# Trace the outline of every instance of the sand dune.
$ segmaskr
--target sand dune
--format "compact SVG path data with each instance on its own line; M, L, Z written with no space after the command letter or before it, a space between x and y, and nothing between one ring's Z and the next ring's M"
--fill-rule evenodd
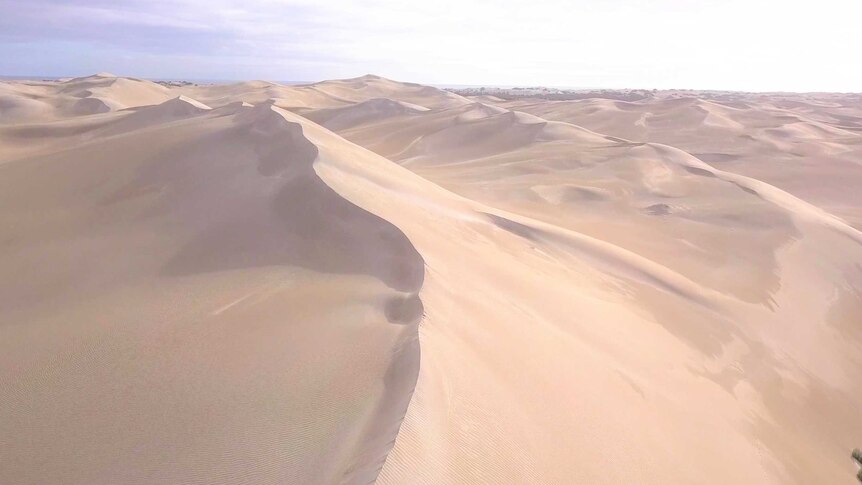
M376 474L398 427L389 415L402 416L416 377L416 325L421 314L422 258L398 228L340 197L313 172L319 149L303 135L303 120L266 104L230 115L190 113L184 122L92 139L75 148L3 165L2 213L4 232L3 275L18 275L2 282L4 316L3 368L16 370L4 376L2 435L28 437L18 446L2 446L3 482L253 481L258 482L363 481ZM116 121L117 126L137 115L165 114L162 104ZM50 262L37 272L27 269L40 260ZM35 219L29 216L35 209L45 216ZM49 341L32 341L47 333Z
M410 83L397 82L374 75L368 75L357 78L340 80L323 81L300 89L321 91L355 103L376 98L388 98L430 108L444 108L464 105L471 103L467 99L456 94L433 87Z
M315 110L304 115L309 119L332 129L338 129L338 127L350 127L362 123L366 123L378 119L386 119L398 115L418 114L429 110L429 108L387 98L375 98L345 107Z
M170 87L105 74L59 82L5 82L0 85L0 370L0 437L0 483L844 483L856 474L848 453L859 445L862 355L862 218L853 183L861 176L859 134L853 127L862 106L849 96L670 94L633 102L602 98L570 101L471 99L430 87L370 76L295 87L266 82Z
M58 82L41 81L9 82L0 84L0 124L4 124L82 116L109 112L127 108L160 103L172 97L167 88L149 81L130 78L116 77L108 73L101 73L95 75Z
M660 97L636 102L629 102L594 99L571 101L518 100L503 102L503 106L532 113L547 119L570 122L603 133L634 141L660 143L680 148L709 163L719 163L730 170L775 185L846 219L857 228L862 228L862 214L857 210L862 202L855 187L862 181L858 168L862 150L862 135L857 126L859 119L859 98L854 95L798 95L794 98L778 94L770 95L684 97ZM818 179L820 183L812 184L810 179Z

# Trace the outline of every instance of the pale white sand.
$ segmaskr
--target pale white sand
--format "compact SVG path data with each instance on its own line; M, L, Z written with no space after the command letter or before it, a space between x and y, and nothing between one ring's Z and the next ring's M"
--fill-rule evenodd
M577 483L850 483L856 470L847 456L862 440L862 217L862 99L849 95L743 95L726 101L690 93L633 103L604 99L569 101L469 99L439 89L369 76L296 87L263 82L175 88L105 74L62 82L0 82L0 464L0 483Z

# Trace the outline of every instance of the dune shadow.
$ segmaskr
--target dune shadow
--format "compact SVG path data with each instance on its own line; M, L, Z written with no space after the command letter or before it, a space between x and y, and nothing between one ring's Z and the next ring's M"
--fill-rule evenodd
M415 293L421 288L424 278L424 260L405 235L394 225L343 198L318 177L312 166L318 155L317 147L303 136L301 126L282 119L267 119L264 126L254 123L238 128L242 132L234 140L252 140L259 176L276 179L275 192L233 191L229 188L219 189L231 199L228 212L200 231L163 266L163 274L175 276L262 266L296 266L320 272L338 274L366 274L377 278L395 290Z
M384 314L389 322L407 325L416 324L420 321L424 313L424 306L421 300L417 294L413 293L408 295L397 295L389 298L386 303L384 309Z
M697 167L687 166L682 167L690 173L694 175L706 177L711 178L715 178L716 176L714 173L708 170Z
M503 217L488 213L483 213L497 227L513 234L531 241L535 241L537 239L536 230L530 227Z
M293 266L331 274L368 275L377 278L393 290L384 296L382 312L386 323L399 325L399 337L388 352L392 352L385 374L381 375L383 391L369 419L361 424L360 438L343 473L343 483L374 483L394 443L417 382L419 371L419 323L425 312L419 293L425 277L424 260L403 232L390 222L352 203L333 190L316 173L312 166L319 155L318 148L303 136L302 127L283 118L279 113L259 112L219 136L243 159L235 159L220 153L218 164L209 152L196 157L195 165L202 165L213 185L202 184L202 194L181 194L196 199L191 205L211 202L214 197L224 200L219 206L224 212L211 217L192 233L190 240L166 262L162 269L164 275L178 276L263 266ZM232 177L213 177L213 168L243 175ZM187 167L177 168L175 158L169 170L187 171ZM215 167L224 160L228 167Z

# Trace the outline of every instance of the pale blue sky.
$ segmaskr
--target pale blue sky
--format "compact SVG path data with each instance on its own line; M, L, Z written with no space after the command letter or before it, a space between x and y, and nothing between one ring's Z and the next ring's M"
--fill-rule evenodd
M147 78L316 80L374 73L401 80L438 84L548 85L586 87L606 87L862 91L862 0L820 0L813 2L766 0L608 0L604 1L562 0L504 1L428 0L313 1L309 0L0 0L0 75L76 76L101 71Z

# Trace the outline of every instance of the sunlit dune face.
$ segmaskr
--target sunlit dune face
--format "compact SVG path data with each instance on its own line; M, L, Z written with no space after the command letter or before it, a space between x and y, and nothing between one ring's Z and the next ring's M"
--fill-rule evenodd
M0 81L0 437L0 483L440 483L690 483L723 484L846 483L858 472L848 457L862 435L862 353L862 99L859 95L639 89L443 88L368 75L297 85L258 80L229 83L148 80L104 73L67 79ZM640 75L650 83L715 81L779 87L775 80L815 86L839 51L811 52L845 36L850 16L835 16L828 40L812 31L789 39L765 5L613 2L586 10L576 5L429 4L253 2L163 5L34 2L1 17L0 49L13 49L15 66L25 66L28 49L62 49L116 34L113 58L139 61L195 69L203 57L215 76L242 51L243 72L350 72L356 64L448 78L619 84ZM41 8L56 13L50 39L28 33ZM780 17L817 24L827 5L810 12L788 4ZM756 57L721 55L744 47L764 59L742 79L733 74ZM853 83L859 66L845 59L830 81ZM797 76L787 76L788 58L817 60Z

